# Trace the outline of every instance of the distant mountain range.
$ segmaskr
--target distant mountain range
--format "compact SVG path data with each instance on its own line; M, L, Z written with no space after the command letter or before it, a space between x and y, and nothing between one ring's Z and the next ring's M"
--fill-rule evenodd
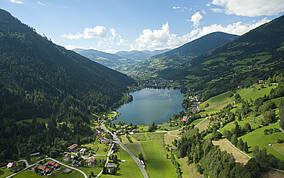
M118 71L122 72L127 73L129 67L139 62L143 61L152 56L158 54L165 52L166 50L146 51L148 50L142 51L136 51L138 50L130 51L121 51L114 54L104 52L92 49L74 49L75 52L88 58L91 60L99 63L106 66Z
M162 70L164 70L170 67L174 67L181 64L186 61L200 55L209 51L217 48L238 38L238 36L221 32L215 32L210 34L209 34L190 42L183 45L175 49L166 52L161 54L156 55L131 67L129 73L131 75L138 76L142 78L156 77L156 73Z
M182 65L169 67L159 71L155 75L160 78L179 81L182 86L184 91L196 91L203 96L204 99L211 97L229 90L233 90L238 86L249 86L259 80L271 77L275 74L284 74L284 15L255 29L228 43L214 50L212 50L197 57L186 59ZM169 55L175 55L174 50L167 53Z
M170 50L171 49L166 49L162 50L156 50L152 51L146 50L140 51L136 50L128 51L120 51L116 53L116 55L129 59L136 61L136 62L143 61L153 56L164 53Z

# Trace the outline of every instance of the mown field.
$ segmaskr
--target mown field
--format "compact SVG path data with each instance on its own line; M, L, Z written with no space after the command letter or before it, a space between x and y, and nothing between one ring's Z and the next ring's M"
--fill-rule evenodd
M140 152L143 153L145 159L146 169L148 176L152 178L177 177L175 170L175 169L170 160L166 158L166 153L165 149L163 145L164 141L164 133L144 133L142 134L137 134L131 135L131 139L133 140L133 143L129 143L129 142L125 144L134 155L138 155Z
M279 159L283 161L284 161L284 155L282 155L270 146L268 145L277 143L277 140L280 139L284 140L284 133L279 132L267 135L264 134L264 130L267 129L275 128L279 128L279 122L276 122L253 131L241 137L242 138L244 142L248 142L249 150L250 151L252 151L253 150L255 146L259 146L260 149L266 148L267 152L274 155L275 156ZM252 156L252 153L249 154Z
M233 155L237 163L238 162L244 164L246 164L249 159L250 158L236 149L229 143L227 143L229 142L225 140L227 139L221 139L223 140L215 141L212 142L214 146L218 145L221 150L221 151L225 151Z
M119 170L117 175L103 175L99 177L106 178L115 178L119 177L128 178L142 178L143 176L138 166L137 165L127 152L120 148L120 152L118 154L118 158L121 160L125 160L125 162L120 162Z

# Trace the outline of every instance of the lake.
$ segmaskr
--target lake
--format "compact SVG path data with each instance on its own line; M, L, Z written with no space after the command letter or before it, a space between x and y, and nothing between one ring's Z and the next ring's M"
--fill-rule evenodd
M183 110L182 105L183 98L183 94L177 89L158 89L147 88L129 94L133 96L133 101L129 103L123 105L117 110L120 114L115 123L122 121L127 123L131 122L140 125L148 125L153 122L160 124L167 122L172 115L178 113Z

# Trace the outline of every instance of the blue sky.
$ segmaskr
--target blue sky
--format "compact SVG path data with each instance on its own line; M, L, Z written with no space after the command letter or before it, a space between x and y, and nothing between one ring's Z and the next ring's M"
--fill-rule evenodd
M26 24L35 28L40 34L44 34L58 44L64 46L69 49L76 48L96 49L109 52L113 52L121 50L144 49L151 50L169 48L174 48L199 37L215 31L222 31L241 35L258 26L284 14L284 5L283 0L194 0L0 0L0 7L6 10Z

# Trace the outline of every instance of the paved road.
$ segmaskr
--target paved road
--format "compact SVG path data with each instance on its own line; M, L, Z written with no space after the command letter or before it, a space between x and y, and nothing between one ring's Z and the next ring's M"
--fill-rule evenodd
M29 168L29 164L27 160L20 160L16 162L25 162L27 168L28 166Z
M82 170L72 167L60 162L59 161L52 158L45 158L48 159L49 159L59 163L64 166L77 171L81 173L82 175L83 173L84 178L88 178L88 177ZM42 159L43 160L40 160L37 162L31 165L30 165L27 167L18 172L6 177L7 178L13 177L14 176L21 172L22 172L29 168L34 166L40 162L44 160L46 159ZM26 166L27 165L27 161L25 160L20 160L18 161L22 161L26 162Z
M143 174L144 178L148 178L148 176L143 164L141 163L139 159L136 158L133 154L126 146L122 144L115 134L114 134L107 129L102 122L101 126L103 130L104 128L104 130L112 135L115 141L116 144L117 142L120 146L122 148L129 154L136 163L140 169L141 173Z

